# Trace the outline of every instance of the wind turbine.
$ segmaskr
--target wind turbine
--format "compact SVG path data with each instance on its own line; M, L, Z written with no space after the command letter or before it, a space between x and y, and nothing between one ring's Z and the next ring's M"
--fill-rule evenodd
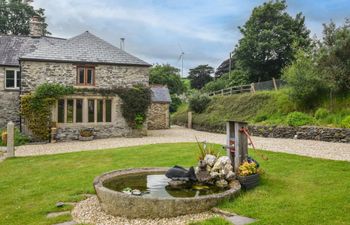
M183 78L183 67L184 63L183 65L184 61L184 56L185 54L180 44L179 43L179 47L181 51L181 54L179 55L178 62L181 60L181 78Z

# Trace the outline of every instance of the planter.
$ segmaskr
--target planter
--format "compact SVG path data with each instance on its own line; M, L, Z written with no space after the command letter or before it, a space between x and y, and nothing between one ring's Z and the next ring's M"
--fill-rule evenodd
M259 185L260 177L260 175L258 174L252 174L254 175L244 176L239 176L237 177L242 187L243 188L247 190L251 189Z
M132 130L129 136L135 138L144 137L142 136L147 136L147 129L132 129Z
M94 136L82 137L84 136L79 135L79 140L82 141L90 141L94 139Z

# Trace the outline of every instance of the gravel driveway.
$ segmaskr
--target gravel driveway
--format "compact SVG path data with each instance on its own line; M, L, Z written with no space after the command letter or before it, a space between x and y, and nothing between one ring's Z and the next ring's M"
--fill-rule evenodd
M17 147L16 152L16 156L27 156L53 154L72 152L113 148L151 144L164 143L195 142L197 137L199 141L205 141L220 144L225 144L225 135L213 133L198 131L176 126L175 126L167 130L159 130L149 131L147 137L137 138L120 138L100 139L87 142L76 141L51 144L28 145ZM253 141L257 149L269 150L276 152L282 152L320 158L337 160L350 161L350 144L325 142L309 140L297 140L289 139L253 137Z

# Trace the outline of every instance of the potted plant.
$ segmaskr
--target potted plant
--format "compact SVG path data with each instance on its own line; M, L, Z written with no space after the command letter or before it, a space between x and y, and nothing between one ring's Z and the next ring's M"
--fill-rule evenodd
M147 129L144 129L144 127L145 117L140 114L137 114L134 120L134 122L132 126L133 127L132 132L132 137L138 137L147 136Z
M239 168L239 173L238 177L237 177L243 188L247 190L256 187L259 183L260 178L259 171L257 164L253 161L247 162L249 161L246 161L242 163Z
M2 131L1 136L3 145L7 145L7 132L6 131Z
M92 129L82 129L81 131L80 129L79 136L79 140L82 141L89 141L93 140L94 136L94 133Z

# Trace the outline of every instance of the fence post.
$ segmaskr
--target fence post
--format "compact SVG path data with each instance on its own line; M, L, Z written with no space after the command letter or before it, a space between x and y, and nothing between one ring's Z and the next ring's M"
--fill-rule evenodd
M251 83L251 92L254 93L256 92L255 88L255 84L253 83Z
M188 128L191 129L192 129L192 113L190 110L188 113Z
M278 89L275 78L272 78L272 81L275 89L277 92Z
M14 124L11 120L7 125L7 157L10 158L15 156L14 147Z
M224 95L224 89L221 89L221 95Z

